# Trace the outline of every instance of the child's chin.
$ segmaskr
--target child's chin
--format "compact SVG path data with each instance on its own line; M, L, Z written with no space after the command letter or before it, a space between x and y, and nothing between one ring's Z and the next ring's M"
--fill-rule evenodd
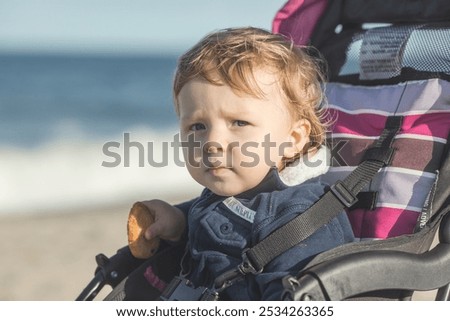
M235 188L235 186L229 188L225 187L214 187L216 186L209 188L213 193L220 196L227 197L237 195L243 192L245 191Z
M210 189L213 193L219 196L227 197L232 196L239 194L240 193L233 193L232 191L228 191L219 189Z

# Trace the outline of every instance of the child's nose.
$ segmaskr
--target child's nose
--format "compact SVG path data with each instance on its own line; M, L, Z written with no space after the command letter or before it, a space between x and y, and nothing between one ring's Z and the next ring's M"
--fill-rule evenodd
M219 142L213 141L210 140L204 144L203 151L208 154L216 154L222 151L223 151L223 147Z
M212 128L208 130L208 134L206 143L204 144L203 151L206 153L217 153L225 150L226 148L226 141L225 134L223 131L216 129Z

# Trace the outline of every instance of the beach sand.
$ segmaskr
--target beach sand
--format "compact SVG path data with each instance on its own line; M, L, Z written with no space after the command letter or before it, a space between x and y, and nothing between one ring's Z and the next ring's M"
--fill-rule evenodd
M22 217L9 217L0 219L0 234L2 238L0 245L1 264L0 269L0 300L74 300L92 278L96 267L95 257L99 252L111 257L120 248L127 244L126 224L129 206L121 206L114 209L88 211L81 213L69 213L58 215Z
M111 257L120 248L126 245L127 240L126 231L126 225L129 209L132 203L108 209L102 209L81 211L77 213L68 213L56 215L49 215L9 217L0 217L0 234L2 238L0 245L0 300L39 301L44 300L49 301L73 300L77 297L92 278L96 267L95 257L99 252ZM413 298L417 300L432 300L432 293L420 293ZM109 291L109 287L101 291L97 299L103 298Z

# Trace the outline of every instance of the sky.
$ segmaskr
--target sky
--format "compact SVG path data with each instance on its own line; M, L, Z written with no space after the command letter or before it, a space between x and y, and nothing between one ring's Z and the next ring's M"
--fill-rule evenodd
M241 26L252 26L270 29L272 20L277 11L287 0L0 0L0 52L68 52L101 53L173 53L177 54L187 49L207 33L221 28Z

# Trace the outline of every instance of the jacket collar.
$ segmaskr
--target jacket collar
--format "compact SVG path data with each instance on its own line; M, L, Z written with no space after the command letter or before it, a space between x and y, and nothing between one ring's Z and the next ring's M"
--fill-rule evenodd
M288 187L300 184L310 179L316 178L329 170L329 166L330 152L328 148L324 146L321 146L314 155L306 157L301 157L280 172L273 166L263 180L255 187L236 196L236 197L249 199L254 197L260 193L271 192L277 190L282 190Z
M236 198L247 199L253 198L261 193L277 191L278 190L282 190L288 187L300 184L306 181L317 177L327 172L329 168L330 150L323 145L315 154L307 159L300 158L280 172L279 173L277 167L271 167L262 181L256 186L235 196Z
M288 187L280 178L278 170L276 167L271 167L269 171L262 181L256 186L246 191L236 195L236 198L250 199L262 193L275 191L278 190L282 190Z

